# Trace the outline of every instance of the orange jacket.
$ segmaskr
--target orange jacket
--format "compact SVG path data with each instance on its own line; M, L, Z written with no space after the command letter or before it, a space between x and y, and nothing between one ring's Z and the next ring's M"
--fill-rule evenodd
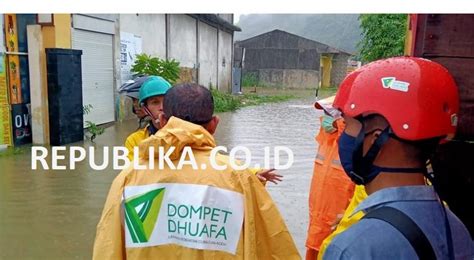
M350 201L354 192L354 185L350 179L345 173L339 160L337 140L344 129L344 124L343 119L337 119L334 123L338 130L333 133L327 133L322 127L315 139L319 146L314 166L309 198L309 208L310 218L306 246L307 248L319 251L322 241L332 233L331 227L334 225L339 214L343 214Z

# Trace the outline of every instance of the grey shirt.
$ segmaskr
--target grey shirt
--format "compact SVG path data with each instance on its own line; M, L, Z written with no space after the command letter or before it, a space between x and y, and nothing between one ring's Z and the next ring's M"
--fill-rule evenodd
M435 252L437 259L448 259L448 251L444 212L437 196L432 186L406 186L402 187L386 188L369 195L354 211L353 215L361 210L366 213L383 206L389 206L397 209L405 213L418 225L430 242ZM401 233L388 223L377 219L363 219L342 233L336 236L328 247L323 257L325 259L417 259L416 253L409 242ZM454 253L456 259L474 259L473 242L468 231L464 225L450 210L446 209L451 229Z

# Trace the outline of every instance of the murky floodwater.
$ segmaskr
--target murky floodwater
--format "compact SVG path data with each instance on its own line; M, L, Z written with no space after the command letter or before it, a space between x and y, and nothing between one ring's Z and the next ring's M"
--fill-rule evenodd
M111 170L111 159L108 170L95 171L90 168L87 162L77 163L76 170L60 171L31 170L31 156L28 150L22 154L0 158L0 259L69 259L73 258L84 259L91 259L95 231L110 184L119 171ZM317 118L319 114L312 106L313 98L274 104L245 108L236 112L220 114L221 120L216 135L217 143L230 148L240 145L246 146L252 151L252 162L263 164L264 147L287 146L294 152L295 162L290 169L280 171L285 180L278 185L268 184L267 187L278 206L302 255L305 251L304 247L308 217L307 201L316 145L313 139L319 124ZM118 123L108 128L105 133L96 139L95 148L100 150L105 146L122 145L127 135L135 129L135 122L130 121L123 123ZM91 142L82 142L71 145L91 146ZM99 164L104 159L97 156L96 160Z

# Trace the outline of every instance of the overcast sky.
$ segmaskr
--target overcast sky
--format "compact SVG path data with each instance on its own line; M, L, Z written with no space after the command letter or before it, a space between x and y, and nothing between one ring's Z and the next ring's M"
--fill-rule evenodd
M234 24L237 24L239 22L240 16L241 15L243 14L241 13L234 13Z

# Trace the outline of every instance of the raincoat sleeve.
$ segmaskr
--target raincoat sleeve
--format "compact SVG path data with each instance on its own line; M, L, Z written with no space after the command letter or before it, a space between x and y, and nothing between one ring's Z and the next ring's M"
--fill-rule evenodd
M254 174L245 174L241 176L245 200L244 227L244 232L245 246L244 251L249 259L301 259L294 242L278 209L267 191Z
M248 172L252 173L252 174L256 175L261 171L266 170L262 168L248 168L248 170L247 168ZM261 180L259 179L260 182L265 186L267 182L266 180ZM242 164L240 163L242 162L238 161L239 164Z
M257 168L248 168L248 171L253 174L256 175L261 171L265 169ZM266 181L264 180L260 180L259 178L259 180L264 186L266 185Z
M123 225L122 206L122 194L125 181L125 177L129 170L123 170L116 178L113 182L108 195L106 201L100 220L97 226L96 236L93 251L93 259L101 260L112 259L126 259L125 248L125 241Z
M248 171L253 174L255 175L260 171L264 169L259 168L249 168Z

